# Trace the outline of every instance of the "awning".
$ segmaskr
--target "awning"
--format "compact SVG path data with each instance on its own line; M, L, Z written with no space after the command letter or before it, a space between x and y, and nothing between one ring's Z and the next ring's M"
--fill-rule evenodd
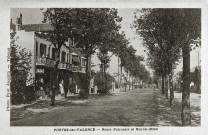
M76 55L76 56L78 55L74 52L72 52L71 55Z
M80 61L79 57L72 57L72 61L78 63L80 63Z

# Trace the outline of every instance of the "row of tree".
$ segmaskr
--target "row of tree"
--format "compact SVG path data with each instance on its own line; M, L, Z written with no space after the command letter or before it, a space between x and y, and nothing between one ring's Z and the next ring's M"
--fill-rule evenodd
M166 94L166 97L168 97L168 89L165 89L165 81L167 77L167 85L170 86L170 81L173 76L174 70L176 67L178 61L182 55L183 61L183 78L182 76L183 81L182 100L182 112L181 117L182 121L182 125L191 125L190 100L190 51L193 46L200 46L201 28L201 9L141 9L136 12L135 15L134 27L137 29L137 33L142 37L144 45L145 45L148 51L148 57L149 55L148 61L150 66L154 71L157 76L162 79L162 94ZM170 103L172 103L173 96L173 91L174 90L170 89ZM139 12L139 16L137 15Z
M59 62L60 47L70 38L76 42L76 47L79 48L86 58L86 74L83 81L83 88L80 93L81 98L88 98L89 94L91 73L91 56L99 49L98 57L100 60L103 67L104 74L105 78L105 88L107 92L107 75L106 71L109 66L110 59L109 52L118 56L121 60L121 66L130 72L133 76L143 78L149 75L144 66L139 62L143 59L139 56L135 56L135 51L132 46L129 46L129 42L126 38L124 33L119 31L121 27L119 23L123 20L118 15L117 9L101 8L72 8L49 8L47 9L42 9L44 17L42 22L49 23L54 27L54 31L48 32L47 35L49 41L53 44L56 49L56 63L54 67L52 83L51 84L52 92L51 105L54 105L55 101L55 90L58 89L56 84L57 82L56 78L57 74L57 69Z

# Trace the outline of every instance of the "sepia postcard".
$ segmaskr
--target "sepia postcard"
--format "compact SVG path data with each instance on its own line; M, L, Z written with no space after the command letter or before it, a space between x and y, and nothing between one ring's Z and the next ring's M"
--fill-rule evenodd
M0 12L1 22L0 42L1 46L1 79L0 106L1 110L0 127L0 134L5 135L53 135L96 134L157 134L206 135L207 131L208 115L207 84L208 74L208 61L206 60L208 48L207 32L208 20L208 4L206 0L185 0L181 1L151 0L142 1L132 0L127 1L121 0L102 1L98 0L88 1L84 0L72 1L63 0L59 1L52 0L36 1L29 0L7 1L2 0Z

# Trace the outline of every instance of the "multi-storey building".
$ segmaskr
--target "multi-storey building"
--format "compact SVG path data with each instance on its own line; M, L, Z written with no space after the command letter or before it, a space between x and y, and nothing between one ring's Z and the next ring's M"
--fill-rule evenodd
M50 85L51 79L54 66L55 65L56 53L57 52L54 46L51 42L47 40L47 35L46 33L54 30L53 26L50 24L31 24L23 25L22 22L22 15L21 13L19 18L17 18L16 27L16 44L24 48L32 53L32 60L31 67L32 67L30 72L31 76L30 77L34 79L26 85L34 85L35 91L47 89L45 88ZM60 53L60 59L59 57L60 62L58 66L58 81L64 84L65 89L69 90L72 92L78 93L79 92L76 86L76 79L79 74L81 74L85 73L86 59L79 49L75 47L71 39L68 39L68 43L67 41L66 44L61 46ZM42 86L38 86L41 82ZM11 21L12 25L14 28L14 25Z

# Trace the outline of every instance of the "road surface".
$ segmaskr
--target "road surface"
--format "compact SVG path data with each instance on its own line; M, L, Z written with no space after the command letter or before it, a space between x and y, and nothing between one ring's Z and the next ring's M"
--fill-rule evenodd
M157 89L137 89L131 91L123 92L118 95L95 96L90 97L87 101L75 100L74 101L66 99L67 100L57 103L56 107L50 107L47 102L42 106L39 107L39 111L36 107L36 113L34 107L27 108L27 112L34 111L30 115L26 115L20 119L11 119L11 126L180 126L180 110L181 112L180 106L176 106L176 108L169 108L168 100L163 97Z

